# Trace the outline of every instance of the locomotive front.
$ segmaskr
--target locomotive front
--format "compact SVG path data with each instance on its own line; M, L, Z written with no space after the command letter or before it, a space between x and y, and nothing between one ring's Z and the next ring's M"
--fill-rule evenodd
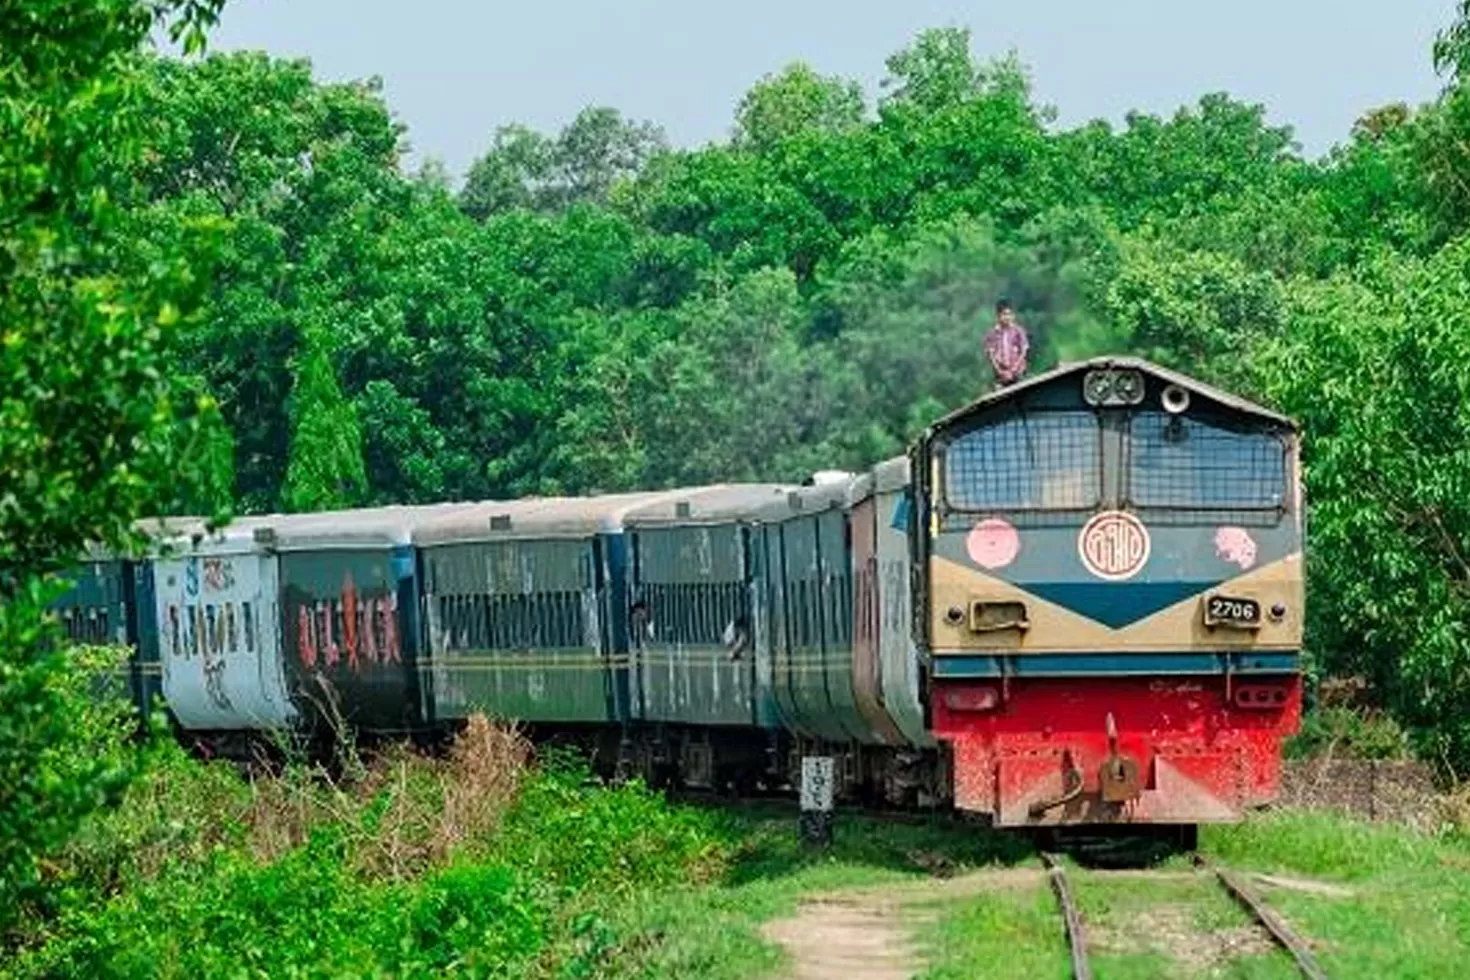
M1135 823L1190 824L1232 820L1278 793L1282 738L1298 728L1301 706L1300 652L1303 618L1302 514L1296 429L1286 418L1172 372L1132 358L1106 358L1065 366L988 396L931 427L914 451L915 494L921 510L911 530L918 566L916 634L927 655L931 730L951 748L955 806L990 815L999 826Z

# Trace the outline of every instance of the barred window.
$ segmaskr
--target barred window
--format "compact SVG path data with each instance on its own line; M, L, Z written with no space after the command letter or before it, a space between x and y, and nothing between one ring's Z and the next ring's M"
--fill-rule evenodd
M647 605L654 630L653 642L665 644L683 644L691 646L720 646L725 644L725 632L731 623L748 623L750 613L747 587L741 582L713 582L709 583L644 583L640 589L640 596Z
M439 625L443 632L444 649L448 651L509 651L574 649L588 645L582 592L557 591L526 594L482 594L442 595L437 597Z
M1263 430L1239 431L1220 427L1200 420L1157 413L1135 415L1130 424L1129 498L1135 506L1209 510L1263 510L1284 507L1287 483L1285 446L1275 434Z
M949 444L945 451L945 497L950 507L967 511L1008 510L1060 510L1083 509L1095 506L1100 500L1101 459L1100 425L1096 415L1089 411L1056 411L1014 415L964 434Z

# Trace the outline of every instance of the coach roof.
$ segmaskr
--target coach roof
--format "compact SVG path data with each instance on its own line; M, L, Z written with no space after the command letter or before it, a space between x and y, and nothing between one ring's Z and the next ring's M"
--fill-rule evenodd
M554 497L474 504L446 516L425 522L413 531L413 543L424 546L518 539L587 537L600 532L620 529L625 515L633 508L656 501L669 492L644 492L605 495L580 498Z
M761 523L777 523L822 512L845 504L859 478L855 476L850 476L839 481L790 488L783 494L768 502L753 515Z
M692 525L721 523L753 519L764 508L781 499L796 488L778 484L721 484L673 490L646 504L633 508L625 515L626 526Z
M462 502L421 505L399 505L351 510L272 516L254 520L253 534L257 541L282 551L380 549L409 544L414 529L428 522L445 518L458 512L482 505Z

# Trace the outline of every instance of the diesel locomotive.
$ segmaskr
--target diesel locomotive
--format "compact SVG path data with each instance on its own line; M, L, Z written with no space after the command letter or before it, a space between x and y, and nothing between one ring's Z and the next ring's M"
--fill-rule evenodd
M1295 425L1271 411L1142 360L1112 356L1062 366L987 395L927 428L908 454L861 474L829 473L804 485L727 485L576 498L541 498L244 518L217 532L183 518L155 526L156 551L135 560L93 554L57 613L76 640L131 643L130 690L142 709L160 699L180 732L224 741L264 730L414 734L444 731L477 711L522 723L534 733L581 739L609 769L702 787L791 787L805 755L833 757L839 788L855 796L956 807L1005 827L1226 822L1277 794L1282 739L1298 727L1301 708L1303 506Z

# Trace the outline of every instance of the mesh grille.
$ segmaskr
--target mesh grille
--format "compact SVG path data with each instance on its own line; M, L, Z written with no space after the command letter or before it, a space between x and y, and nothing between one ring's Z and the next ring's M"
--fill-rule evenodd
M1235 432L1194 419L1151 413L1134 417L1131 421L1129 455L1129 498L1135 506L1208 510L1273 509L1285 506L1286 461L1284 444L1270 432Z
M1003 510L1066 510L1091 508L1099 502L1101 465L1099 421L1092 412L1048 412L1012 416L959 437L945 449L946 500L951 508L968 511Z

